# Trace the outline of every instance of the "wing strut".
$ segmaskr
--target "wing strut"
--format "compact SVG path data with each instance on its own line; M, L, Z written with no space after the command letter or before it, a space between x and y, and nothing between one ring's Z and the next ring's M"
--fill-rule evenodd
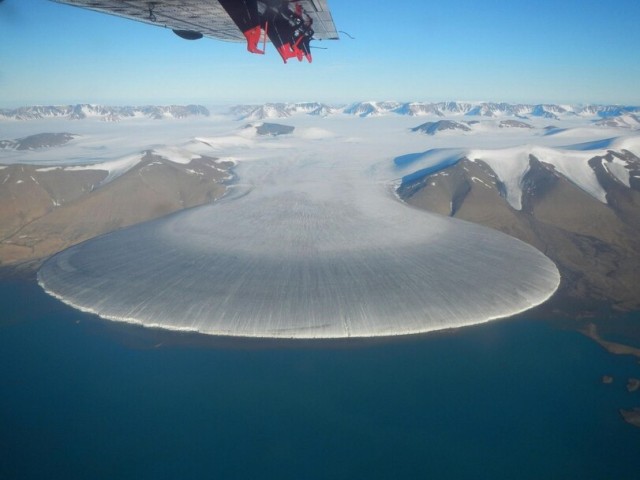
M300 62L305 58L311 63L310 41L314 33L312 26L313 21L310 16L305 13L300 4L295 3L294 10L290 8L291 3L287 0L219 0L219 2L237 26L243 33L247 41L247 50L252 53L259 54L265 54L266 40L267 36L274 45L285 63L291 58L297 58ZM258 45L263 39L263 47L261 50Z

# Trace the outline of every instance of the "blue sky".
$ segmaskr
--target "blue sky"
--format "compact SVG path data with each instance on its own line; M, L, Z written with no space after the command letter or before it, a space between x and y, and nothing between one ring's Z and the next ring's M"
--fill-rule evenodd
M39 103L70 103L85 102L115 104L194 102L207 104L315 100L336 103L364 100L436 101L445 100L476 100L539 103L609 103L640 104L640 1L620 0L612 3L592 0L536 1L459 0L455 2L328 0L337 27L356 38L315 44L328 50L314 50L314 63L283 63L272 46L265 57L246 53L244 45L205 39L190 43L163 29L43 0L4 0L0 5L0 106L9 107Z

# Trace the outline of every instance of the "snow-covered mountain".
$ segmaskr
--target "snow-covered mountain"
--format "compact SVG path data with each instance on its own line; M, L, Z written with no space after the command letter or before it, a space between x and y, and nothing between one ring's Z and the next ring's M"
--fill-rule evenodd
M231 108L229 113L239 119L246 120L258 120L280 118L285 118L290 116L292 112L291 105L283 103L268 103L263 105L238 105Z
M640 128L640 115L629 113L611 117L604 118L596 123L596 125L609 127L628 128L634 129L636 128Z
M238 105L231 108L229 112L231 115L241 120L257 120L285 118L295 114L304 114L322 116L326 116L340 111L340 108L317 102L300 102L298 103L268 103L261 105Z
M508 119L506 120L502 120L499 124L499 128L522 128L529 129L533 128L533 126L525 122L524 122L518 120Z
M179 105L159 106L155 105L141 106L107 106L91 104L77 104L72 105L30 106L11 109L0 109L0 120L30 120L52 118L64 118L72 120L78 120L90 118L100 119L106 121L118 121L129 118L148 118L152 119L183 118L194 116L209 116L209 112L205 107L198 105Z
M463 123L454 121L446 120L440 120L436 122L427 122L420 125L412 129L412 131L425 133L430 135L434 135L438 132L445 131L452 131L456 130L465 131L470 131L469 126Z
M294 126L285 125L276 123L258 122L259 123L249 124L244 127L245 130L254 130L257 136L271 136L273 137L281 135L286 135L290 134L295 130Z
M352 104L343 109L343 113L362 117L382 115L383 114L393 112L395 113L403 107L403 103L389 101L379 102L367 101L369 102L360 102Z
M229 113L241 119L257 120L288 117L294 114L306 114L327 116L333 114L342 114L363 117L372 117L392 114L414 116L475 116L496 118L501 117L512 117L523 119L534 117L554 119L578 116L582 117L607 118L640 114L640 107L613 105L589 105L585 106L548 104L514 104L502 102L459 102L455 101L431 103L425 102L363 101L341 107L318 103L269 103L261 105L241 105L233 107Z
M401 115L417 116L434 115L439 116L443 116L442 110L438 109L435 104L428 104L417 102L412 102L410 103L405 103L398 107L393 112Z
M461 102L457 101L431 102L364 101L340 106L317 102L275 103L268 103L257 105L238 105L231 108L228 113L239 120L259 120L285 118L298 114L304 114L324 117L337 114L370 117L389 115L454 117L459 116L470 116L494 118L511 117L522 119L537 117L557 120L563 118L580 116L585 118L602 119L623 119L614 121L621 126L635 128L640 110L640 106L602 105L588 105L584 106L547 104L514 104L502 102ZM0 109L0 120L30 120L52 118L63 118L77 120L93 118L108 121L118 121L130 118L148 118L152 119L181 118L197 116L209 116L209 111L201 105L137 106L107 106L90 104L29 106L12 109Z

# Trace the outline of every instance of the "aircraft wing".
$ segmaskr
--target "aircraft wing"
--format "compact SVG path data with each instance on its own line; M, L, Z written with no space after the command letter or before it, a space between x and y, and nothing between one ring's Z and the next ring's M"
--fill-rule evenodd
M199 33L206 37L228 41L244 41L245 37L218 0L59 0L51 0L59 3L66 4L126 18L158 26L169 28L176 31ZM320 40L329 39L338 39L338 34L328 7L326 0L301 0L296 2L313 20L314 39ZM240 3L246 0L236 0Z
M318 40L323 40L328 39L335 40L339 39L339 36L326 0L306 0L299 2L302 7L314 21L313 27L315 31L314 38Z

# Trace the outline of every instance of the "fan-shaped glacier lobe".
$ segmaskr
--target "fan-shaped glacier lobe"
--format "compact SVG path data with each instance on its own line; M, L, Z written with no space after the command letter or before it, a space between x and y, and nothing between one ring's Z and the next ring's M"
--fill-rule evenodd
M310 181L318 177L316 169L310 167L306 181L272 181L243 196L234 197L108 234L67 249L48 260L38 273L39 282L46 291L69 304L108 319L170 329L194 331L214 335L289 338L326 338L387 336L409 334L464 326L509 316L541 303L553 294L559 283L559 274L554 264L537 250L520 241L484 227L416 210L400 202L379 184L357 181Z

